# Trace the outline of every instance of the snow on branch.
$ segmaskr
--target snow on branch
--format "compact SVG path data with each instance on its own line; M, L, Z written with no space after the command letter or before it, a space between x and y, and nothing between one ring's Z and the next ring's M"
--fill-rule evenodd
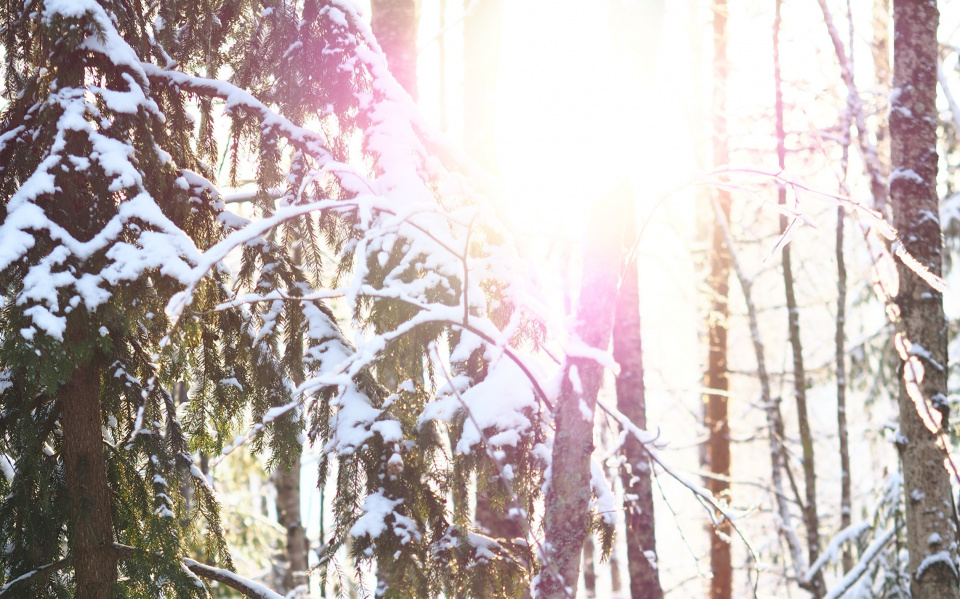
M842 580L825 595L824 599L838 599L844 595L866 572L870 565L877 557L886 546L894 537L896 532L895 528L890 528L884 532L872 542L864 552L859 562L844 576Z

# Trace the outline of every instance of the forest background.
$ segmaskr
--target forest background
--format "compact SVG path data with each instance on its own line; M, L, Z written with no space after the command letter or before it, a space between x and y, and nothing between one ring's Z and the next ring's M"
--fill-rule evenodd
M800 596L923 597L931 579L957 593L955 506L917 552L905 523L933 491L904 487L904 398L943 371L944 392L910 396L939 452L957 438L955 360L938 359L908 328L907 277L921 276L920 293L943 293L942 330L954 353L960 304L949 270L960 230L960 195L955 193L960 111L956 101L960 15L946 2L920 72L935 76L936 197L944 240L945 286L932 262L917 266L896 252L926 238L904 225L891 182L921 178L891 153L895 21L928 24L932 2L652 2L375 1L357 11L346 2L214 2L203 5L51 0L4 4L5 89L0 359L4 560L2 596L248 595L522 596L673 597ZM100 461L109 496L90 491L71 473ZM933 459L938 503L957 497L940 456ZM91 208L100 231L70 219L69 201ZM69 413L80 397L94 397L94 413ZM93 450L70 444L82 430L93 431Z

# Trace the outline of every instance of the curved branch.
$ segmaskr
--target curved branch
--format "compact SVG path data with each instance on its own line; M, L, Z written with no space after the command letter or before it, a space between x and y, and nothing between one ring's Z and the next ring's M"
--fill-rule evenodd
M239 592L249 599L283 599L282 596L262 585L227 570L206 565L188 558L183 560L184 566L195 575L219 582ZM8 582L0 588L0 597L5 596L13 586L28 582L45 575L48 575L71 566L73 557L68 556L60 560L40 567ZM117 555L123 559L142 557L146 552L130 546L114 543L113 548Z

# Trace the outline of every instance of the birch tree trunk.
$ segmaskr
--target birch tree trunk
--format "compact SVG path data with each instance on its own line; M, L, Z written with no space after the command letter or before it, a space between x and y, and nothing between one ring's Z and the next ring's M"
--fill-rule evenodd
M705 407L704 420L708 435L704 456L705 469L715 475L706 478L705 485L711 493L721 501L729 501L730 439L728 416L728 394L727 329L729 313L728 299L731 264L728 250L721 227L715 223L713 228L707 284L711 294L711 306L708 318L708 347L707 370L703 385L708 391L704 398ZM714 38L713 75L713 162L715 166L728 164L729 159L727 136L727 10L727 0L712 0ZM732 525L718 514L721 524L710 530L710 557L713 576L710 582L710 599L730 599L732 591L732 559L729 541L732 533ZM731 199L729 192L719 188L715 191L718 204L725 220L729 222Z
M903 247L919 264L912 267L898 255L899 289L895 300L900 313L898 342L902 373L899 392L900 426L898 446L903 466L911 591L913 599L954 599L959 598L957 569L957 524L948 473L943 464L947 455L943 446L946 417L939 423L937 411L946 409L947 330L941 294L918 276L917 270L926 269L938 277L942 270L942 247L936 186L937 164L936 138L937 34L939 14L935 0L894 0L894 87L891 100L890 125L893 169L890 190L894 221Z
M591 472L590 459L594 449L593 428L597 395L602 382L604 368L595 359L570 355L565 365L558 404L555 409L555 430L550 477L545 499L545 537L541 571L536 586L537 599L568 599L575 596L578 582L582 548L590 525ZM614 318L619 271L619 258L623 234L617 194L612 194L597 204L591 217L584 253L581 288L574 333L585 346L605 352L609 345Z

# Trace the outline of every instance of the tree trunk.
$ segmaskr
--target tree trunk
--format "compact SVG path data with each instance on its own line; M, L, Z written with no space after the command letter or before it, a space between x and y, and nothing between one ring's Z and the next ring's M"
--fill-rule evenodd
M944 466L946 414L938 424L935 412L946 408L947 329L943 311L942 294L920 278L915 270L925 268L938 277L942 271L942 248L936 187L937 163L936 139L937 31L939 16L935 0L894 0L894 90L891 100L890 124L893 170L890 189L894 221L904 248L919 264L911 268L898 253L899 288L896 301L900 314L898 333L902 375L899 394L900 422L898 446L903 466L911 590L913 599L950 599L959 597L957 569L957 526L948 473Z
M594 538L592 534L588 534L585 542L583 548L584 586L587 599L596 599L596 562Z
M655 522L649 457L638 440L632 434L625 439L622 448L624 458L621 474L624 490L624 511L626 523L626 539L631 595L632 599L658 599L663 596L656 565ZM646 419L642 340L640 323L638 270L635 260L626 264L617 300L613 334L613 358L620 366L620 373L616 380L618 409L639 428L646 429ZM620 219L625 223L625 256L628 256L636 237L636 216L632 197L627 192L623 199Z
M799 314L795 293L791 259L791 243L784 243L781 249L783 275L787 309L789 339L793 356L794 390L797 408L798 422L802 453L805 490L805 503L802 507L807 538L808 562L814 565L819 554L819 525L813 440L809 424L806 395L806 377L800 333ZM778 164L781 171L785 169L786 150L785 143L784 108L782 93L782 80L780 68L779 40L781 17L781 0L776 1L773 42L775 99L775 114ZM816 597L824 596L825 586L822 573L818 572L809 583L808 590ZM780 222L780 234L785 237L791 224L789 218L781 211ZM778 204L786 208L786 186L782 182L778 186Z
M729 502L730 446L728 415L728 389L727 334L729 279L731 266L728 249L721 228L715 224L713 228L707 284L711 294L711 307L708 319L708 348L707 369L704 385L708 391L704 398L705 407L704 420L708 435L704 456L705 469L716 476L706 477L705 486L720 501ZM727 137L727 28L727 0L712 0L714 44L713 69L713 162L715 166L726 165L729 160ZM709 531L711 568L713 575L710 584L710 599L730 599L732 592L732 559L729 541L732 533L732 525L718 514L722 521L716 528ZM725 219L729 223L731 196L725 189L716 189L716 198Z
M836 364L838 437L841 466L841 530L849 527L852 522L852 505L848 430L846 412L846 374L845 355L846 273L843 246L845 211L842 205L837 210L836 255L838 267L838 288L835 342ZM853 555L848 547L843 553L842 563L844 574L853 568Z
M308 582L307 572L309 567L308 560L309 543L301 520L300 499L300 477L301 463L298 455L288 470L280 466L274 475L274 482L277 492L277 511L279 524L286 530L286 555L288 562L288 567L284 577L284 593L306 586Z
M875 97L883 99L884 103L878 107L883 115L889 110L884 101L889 97L891 81L890 56L890 0L874 0L872 19L873 36L871 50L877 87ZM890 157L890 140L887 124L882 118L876 129L878 167L882 174L889 173Z
M593 428L597 395L603 379L603 368L595 359L569 355L564 369L560 395L555 411L555 435L552 454L551 472L545 499L545 540L541 571L537 585L537 599L566 599L575 597L582 549L590 524L591 473L590 460L594 449ZM617 210L620 204L615 193L600 201L594 209L588 230L583 262L581 289L575 331L578 340L588 347L605 352L609 345L615 310L623 221Z
M62 454L70 503L70 530L68 535L75 573L77 599L109 599L117 576L117 558L113 549L113 534L111 493L106 473L100 404L100 368L94 363L77 365L70 379L60 388L59 397L62 412L61 423L63 434Z
M417 42L419 15L419 0L371 0L371 28L386 57L389 69L396 79L415 101L418 97L417 68Z

